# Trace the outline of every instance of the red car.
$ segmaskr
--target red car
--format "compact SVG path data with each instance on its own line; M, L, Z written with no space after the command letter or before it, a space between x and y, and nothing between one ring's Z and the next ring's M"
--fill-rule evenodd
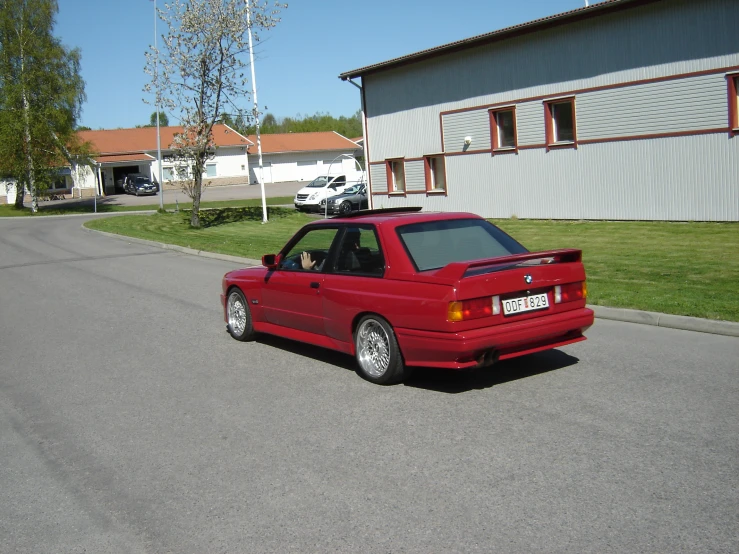
M490 222L471 213L421 213L419 208L394 208L365 211L306 224L278 254L263 255L262 266L231 271L223 277L221 300L229 333L237 340L252 340L257 333L268 333L356 355L360 375L377 384L392 384L403 380L411 366L461 369L488 366L494 362L585 340L583 333L594 322L594 312L586 307L586 284L580 249L531 252Z

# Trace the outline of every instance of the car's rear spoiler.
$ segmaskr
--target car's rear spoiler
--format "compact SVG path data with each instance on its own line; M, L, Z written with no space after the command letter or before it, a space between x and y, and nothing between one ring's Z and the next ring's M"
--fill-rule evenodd
M436 273L435 277L456 281L462 278L471 270L484 268L486 273L500 270L515 266L540 265L544 264L581 262L582 251L578 249L560 249L555 250L525 253L472 261L450 263Z

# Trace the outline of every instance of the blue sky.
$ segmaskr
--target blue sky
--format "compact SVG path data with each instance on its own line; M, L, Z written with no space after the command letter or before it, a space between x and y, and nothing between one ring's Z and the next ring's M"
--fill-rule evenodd
M293 0L282 13L282 20L274 30L262 33L262 41L255 46L257 91L261 111L267 111L279 117L328 113L336 117L352 115L360 106L359 90L337 78L340 73L447 43L584 6L584 0L469 0L462 3L438 0L374 0L370 2L349 2L345 0ZM144 103L142 89L146 81L144 53L154 40L154 4L152 0L59 0L59 11L55 33L66 46L80 48L82 55L82 70L87 96L80 123L93 129L129 127L148 123L154 108ZM159 21L156 28L160 36L166 29ZM243 108L251 108L250 100L245 98ZM163 8L165 0L157 0L157 6ZM170 123L177 124L176 119L170 116Z

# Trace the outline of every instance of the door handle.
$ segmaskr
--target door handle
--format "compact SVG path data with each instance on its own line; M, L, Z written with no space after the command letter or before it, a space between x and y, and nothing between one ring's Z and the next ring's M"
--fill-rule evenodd
M311 282L310 285L310 287L314 289L318 289L320 285L319 282Z

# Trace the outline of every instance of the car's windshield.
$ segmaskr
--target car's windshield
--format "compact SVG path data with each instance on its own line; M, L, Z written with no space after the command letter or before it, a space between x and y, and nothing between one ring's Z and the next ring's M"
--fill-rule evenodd
M359 193L363 189L363 185L354 185L344 190L344 194L354 194Z
M403 226L397 229L398 234L417 270L424 271L441 268L450 263L498 257L527 252L525 248L505 233L487 221L476 219L456 219L425 222Z
M313 188L320 188L325 187L328 181L326 176L320 176L315 179L309 184L306 186Z
M150 180L146 177L137 177L136 179L136 183L139 184L146 184L150 182Z

